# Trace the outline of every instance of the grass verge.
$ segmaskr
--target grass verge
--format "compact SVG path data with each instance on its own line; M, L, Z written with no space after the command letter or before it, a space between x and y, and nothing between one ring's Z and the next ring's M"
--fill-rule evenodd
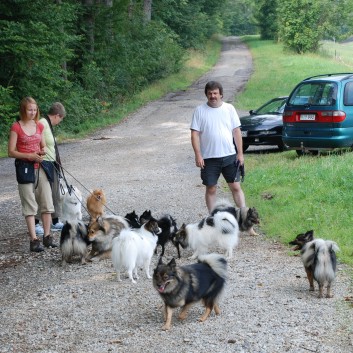
M268 100L274 97L279 96L289 95L295 85L305 78L319 74L338 72L353 72L353 69L343 63L349 56L348 51L340 51L341 55L339 60L335 60L334 56L326 55L329 50L327 42L326 45L326 51L318 54L310 54L300 55L286 52L281 44L268 40L260 40L255 36L245 36L244 40L251 51L253 59L254 70L253 74L244 91L236 97L235 106L240 109L244 110L248 110L257 108Z
M248 205L257 207L261 218L261 230L269 237L286 244L295 238L297 234L313 229L316 237L333 240L337 242L341 250L338 255L339 260L353 266L353 238L350 230L353 224L353 214L350 210L352 196L351 189L351 181L353 157L353 152L326 153L319 156L305 156L298 158L294 150L281 153L261 153L247 152L245 156L246 175L243 187ZM351 71L342 61L338 61L332 56L323 56L311 54L307 55L297 55L285 52L282 46L272 41L261 41L254 37L244 37L252 53L254 62L254 72L244 92L236 98L236 107L243 110L256 108L272 97L289 94L296 84L304 78L318 74L333 72L347 72Z

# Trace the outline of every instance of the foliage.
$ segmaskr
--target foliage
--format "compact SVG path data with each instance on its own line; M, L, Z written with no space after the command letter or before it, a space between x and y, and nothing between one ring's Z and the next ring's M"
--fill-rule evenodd
M63 0L58 1L46 0L3 0L0 4L0 96L6 103L0 105L1 126L0 139L7 139L9 126L18 114L18 102L25 96L32 96L37 100L41 112L45 113L53 101L60 101L66 106L68 114L64 123L60 125L60 131L69 133L71 129L78 134L100 112L104 112L110 107L118 106L148 85L178 71L183 65L188 47L203 48L212 34L222 29L222 22L219 15L223 0L216 4L211 4L205 0L185 0L181 1L163 0L153 2L152 20L146 23L143 11L143 1L115 0L111 2Z
M285 0L280 3L278 8L280 21L279 24L279 37L286 47L300 54L307 52L316 52L319 47L319 41L328 36L335 36L340 26L337 23L337 18L344 20L342 5L346 0L339 0L334 2L330 0L320 0L316 1L308 0Z
M276 39L278 31L278 13L277 15L278 1L276 0L261 0L260 4L256 13L255 14L260 30L261 39L267 40L270 39Z
M238 36L248 34L256 34L258 31L258 26L257 21L255 17L256 9L258 5L254 0L227 0L224 9L223 7L224 15L223 13L224 25L224 31L226 34Z
M217 2L210 2L206 0L161 0L163 1L153 2L153 18L164 22L177 36L178 43L185 48L202 48L211 35L222 31L223 24L222 23L221 16L224 12L224 7L226 0L221 0Z

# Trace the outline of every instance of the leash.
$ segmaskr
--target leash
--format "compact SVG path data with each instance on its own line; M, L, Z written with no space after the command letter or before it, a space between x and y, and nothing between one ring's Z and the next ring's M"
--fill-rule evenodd
M245 174L245 165L243 164L241 165L239 160L236 160L235 164L236 168L236 176L240 170L241 178L241 182L244 182Z
M49 154L51 153L47 153L47 154L52 160L53 158L54 168L57 172L60 178L65 182L69 194L70 196L72 192L73 193L82 206L90 216L91 216L86 207L79 199L77 195L74 190L74 186L70 185L69 184L65 175L65 172L81 186L85 190L91 195L93 195L93 193L84 185L76 178L66 169L62 166L61 161L60 162L56 162L54 158ZM60 191L62 195L65 195L65 190L63 185L59 184ZM116 215L108 206L103 204L103 206L113 214ZM100 200L97 201L101 202Z

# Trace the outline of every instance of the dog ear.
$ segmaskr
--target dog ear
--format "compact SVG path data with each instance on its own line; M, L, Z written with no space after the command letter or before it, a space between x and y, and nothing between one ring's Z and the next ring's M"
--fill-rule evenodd
M168 265L174 272L176 266L176 262L174 258L172 258L170 262L169 261Z
M312 241L314 238L314 231L312 230L308 231L305 233L305 238L307 242Z
M99 217L96 218L96 222L98 223L100 227L104 228L104 225L103 218L99 216Z

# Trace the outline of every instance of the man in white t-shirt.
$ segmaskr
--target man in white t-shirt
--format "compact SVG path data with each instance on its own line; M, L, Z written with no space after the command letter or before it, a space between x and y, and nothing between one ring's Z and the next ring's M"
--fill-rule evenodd
M195 155L196 166L201 168L201 178L203 183L206 187L205 197L207 208L211 213L216 201L217 183L220 176L222 174L231 190L234 201L239 208L245 207L245 197L240 184L240 172L236 165L237 159L242 166L244 161L239 117L233 105L222 101L223 95L223 87L219 82L211 81L205 85L205 94L207 98L207 102L197 107L194 112L191 125L191 139L192 145Z

